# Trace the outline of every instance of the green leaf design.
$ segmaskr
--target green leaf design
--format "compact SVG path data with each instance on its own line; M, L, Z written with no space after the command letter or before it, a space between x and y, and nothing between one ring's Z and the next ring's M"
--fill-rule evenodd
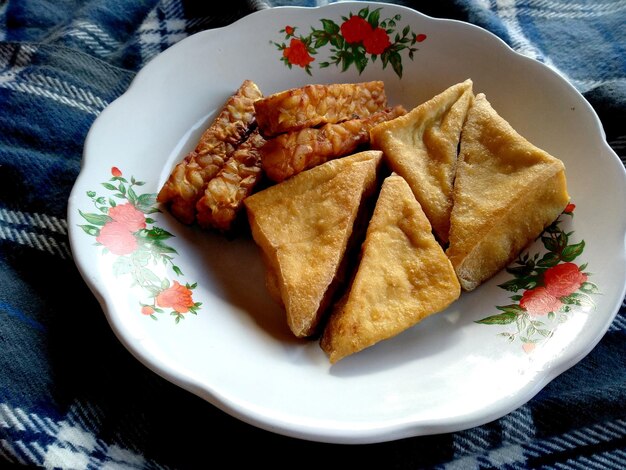
M340 28L334 21L326 19L321 19L322 24L324 32L328 33L329 35L333 35L338 33L340 30Z
M380 8L374 10L370 13L368 17L368 21L373 28L377 28L379 26L380 16Z
M97 237L100 233L100 229L94 226L88 225L79 225L80 228L86 233L91 236Z
M183 275L182 270L174 264L172 254L177 254L176 250L167 244L167 240L175 236L169 232L156 226L139 230L134 233L138 246L132 253L125 255L116 255L104 246L101 252L103 256L115 256L111 268L114 276L130 278L130 282L125 282L126 286L142 288L153 303L139 303L144 307L150 307L155 311L148 316L153 319L157 319L156 313L164 313L155 303L155 299L162 290L170 287L170 282L166 277L162 279L151 269L151 265L159 265L170 266L173 272L179 276ZM156 194L152 193L144 194L137 194L136 187L146 184L131 177L130 182L122 177L114 177L101 185L113 193L107 197L103 196L97 197L96 191L86 191L87 196L102 214L79 211L80 216L89 223L84 225L78 225L87 235L95 237L100 234L101 227L113 220L108 214L110 209L117 204L115 198L127 201L144 214L158 213L160 210L156 202ZM185 318L182 314L172 311L176 323ZM202 303L194 302L192 314L196 315ZM150 217L145 217L146 224L156 224L156 220ZM196 287L196 283L191 284L184 282L190 290ZM111 183L118 182L118 186Z
M475 323L495 325L494 324L502 325L512 323L516 320L517 314L512 312L505 312L500 314L494 315L475 321Z
M600 291L598 287L595 283L593 283L586 281L581 285L580 290L585 293L588 294L600 294Z
M79 214L88 222L91 224L101 226L105 225L108 222L112 220L108 215L104 215L91 213L85 213L79 210Z
M560 299L564 304L570 305L574 305L583 307L594 308L595 304L589 295L585 293L575 292L571 294Z
M133 268L133 264L130 258L125 256L119 256L113 264L113 272L116 277L132 272Z
M585 244L584 240L579 243L571 245L565 247L562 252L561 257L564 261L569 262L573 261L576 258L584 251Z
M539 260L537 264L542 267L546 268L555 266L561 261L561 257L556 253L552 252L548 252L543 256L541 260Z

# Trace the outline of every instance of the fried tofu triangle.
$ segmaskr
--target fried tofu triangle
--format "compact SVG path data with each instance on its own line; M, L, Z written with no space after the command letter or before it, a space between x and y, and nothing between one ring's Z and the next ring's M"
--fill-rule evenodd
M478 94L471 107L464 127L453 195L454 205L451 213L450 242L446 253L450 259L464 290L471 291L498 272L514 259L524 247L537 238L560 214L569 202L564 165L562 161L533 145L515 131L491 106L484 94Z
M405 178L432 224L434 232L444 246L448 241L449 221L452 204L452 192L456 166L458 146L463 124L473 96L472 81L468 80L450 87L438 95L413 109L403 116L376 126L371 132L372 147L383 150L391 169Z
M444 309L460 296L460 286L450 262L434 236L429 222L407 183L402 177L392 173L383 183L362 249L362 257L349 291L339 303L331 315L323 333L320 344L332 363L396 335L427 317Z
M249 80L245 80L238 90L229 98L219 114L210 126L202 135L195 149L186 156L183 161L177 164L158 194L157 199L160 203L167 204L172 214L183 223L190 224L195 221L196 213L196 202L202 197L205 186L220 170L239 144L245 139L255 125L254 102L262 97L261 92L255 83Z
M353 227L362 214L365 202L375 191L378 171L383 154L378 151L366 151L340 159L331 161L299 174L284 182L255 193L244 200L253 237L259 247L267 269L266 274L267 288L274 299L285 308L288 326L296 337L308 337L316 334L344 274L347 250L352 244Z
M262 167L268 178L276 182L280 182L300 172L314 167L329 160L351 154L356 151L359 146L369 143L370 137L370 130L379 123L390 120L402 115L407 111L401 106L396 106L375 113L365 118L353 119L335 124L326 124L319 128L307 128L283 134L268 140L261 150Z
M262 134L267 137L308 127L313 127L327 123L335 123L358 117L366 117L386 107L387 101L383 81L372 81L371 82L332 84L315 84L287 90L273 94L255 103L255 107L257 118Z

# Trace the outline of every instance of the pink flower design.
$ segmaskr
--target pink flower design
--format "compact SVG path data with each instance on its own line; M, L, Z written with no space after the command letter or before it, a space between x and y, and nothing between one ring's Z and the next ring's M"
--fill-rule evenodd
M523 293L519 306L526 311L531 315L536 316L542 316L552 312L558 311L564 304L557 298L548 292L545 287L537 287L533 289L527 290Z
M99 234L96 238L96 242L100 243L110 250L112 254L121 255L126 255L135 251L138 245L135 237L128 229L126 225L122 223L114 221L106 223L101 229Z
M581 272L575 263L567 262L549 268L544 274L544 282L548 293L558 298L569 295L578 290L587 279L587 275Z
M194 302L192 296L192 291L188 288L182 285L178 281L174 281L172 286L159 293L156 298L156 303L159 307L166 308L172 308L179 313L185 313L189 311L190 307L194 307Z
M143 213L135 208L131 203L125 203L109 208L108 214L114 221L123 224L130 232L134 232L138 230L146 228L145 217Z

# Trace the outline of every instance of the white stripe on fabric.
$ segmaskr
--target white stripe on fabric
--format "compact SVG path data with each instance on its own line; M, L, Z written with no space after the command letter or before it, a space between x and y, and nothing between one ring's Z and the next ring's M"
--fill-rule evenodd
M56 233L67 234L67 223L65 219L60 219L54 216L49 216L45 214L37 213L26 213L22 211L14 210L9 210L4 208L0 208L0 222L22 225L29 225L33 227L46 229Z
M0 439L0 448L7 452L10 457L16 461L21 465L26 465L26 463L11 444L6 440L2 439Z
M15 443L16 447L28 458L30 462L39 462L41 461L41 457L42 456L38 457L20 440L16 440Z
M71 422L70 418L55 422L48 417L41 417L34 413L28 413L20 408L13 408L5 403L0 403L0 427L10 428L20 432L26 431L19 440L11 441L0 439L0 459L6 462L41 466L45 468L70 468L74 469L85 468L113 469L126 468L147 468L165 469L169 468L152 461L147 461L141 453L123 448L116 444L109 445L97 438L93 432ZM55 438L51 443L48 436L44 441L50 443L44 447L36 438L28 439L29 435L36 436L39 432Z
M30 63L32 56L37 49L31 45L5 44L0 44L0 69L7 69L2 73L0 73L0 87L5 83L13 81Z
M93 115L98 115L102 109L95 109L84 104L76 100L68 98L43 88L22 83L16 83L12 82L4 83L0 82L0 88L4 88L19 92L27 93L51 99L62 104L79 109Z
M19 418L20 421L26 429L27 427L30 432L40 432L40 431L37 426L33 423L26 413L20 408L15 408L14 411L15 416Z
M489 441L479 434L479 428L474 428L474 429L457 433L453 437L453 443L454 455L459 457L468 454L473 454L483 450L489 446Z
M76 100L85 102L84 103L100 110L104 109L108 103L85 89L77 88L76 86L56 78L39 74L29 74L23 78L32 84L43 88L47 88L54 92L56 92Z
M102 57L106 57L110 55L113 51L102 46L99 41L95 40L89 33L79 30L74 29L66 32L66 36L74 37L80 41L92 51L96 54Z
M26 430L25 426L19 421L13 412L6 404L2 403L0 406L0 426L6 428L14 428L20 431Z
M517 18L517 10L515 0L494 0L497 6L497 10L496 14L501 17L511 39L513 48L518 52L528 57L541 61L565 78L571 82L568 76L562 71L555 66L553 62L531 43L525 35L521 26Z
M530 438L534 437L536 428L533 421L532 412L528 406L523 406L504 416L500 421L504 440L517 443L526 441Z
M97 25L93 23L85 21L78 21L74 24L79 28L84 29L90 33L100 41L108 46L112 49L116 49L120 47L120 42L112 37L109 33L105 31Z
M29 416L32 422L36 424L41 431L49 435L54 435L56 431L47 423L41 419L38 415L34 414L31 413Z
M524 15L554 19L559 18L590 18L599 17L607 15L613 15L622 11L626 11L626 4L623 2L611 2L601 3L596 1L583 4L578 4L568 1L564 2L560 2L541 0L531 0L526 2L529 7L524 9Z
M59 256L63 259L71 258L71 253L66 242L62 241L58 241L51 237L45 235L27 231L22 229L17 229L10 227L2 227L0 224L0 238L43 251Z

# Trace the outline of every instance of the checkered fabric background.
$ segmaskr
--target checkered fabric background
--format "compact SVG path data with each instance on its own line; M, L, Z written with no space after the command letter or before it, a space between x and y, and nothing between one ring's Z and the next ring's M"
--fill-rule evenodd
M69 248L66 217L67 198L79 171L84 137L97 115L126 89L141 66L174 43L200 30L223 26L258 9L284 5L314 6L328 2L301 1L297 2L263 1L196 2L184 0L0 0L0 463L51 468L90 469L206 468L224 461L233 466L266 462L276 466L298 465L302 458L325 465L378 466L382 468L626 468L626 308L624 304L604 338L588 357L550 383L532 401L497 421L461 432L414 438L367 446L344 446L306 442L265 432L242 423L153 374L131 357L112 333L98 305L75 268ZM494 32L520 53L541 61L558 71L581 91L600 115L610 144L624 161L626 147L626 0L452 0L425 2L397 1L432 16L468 21Z

